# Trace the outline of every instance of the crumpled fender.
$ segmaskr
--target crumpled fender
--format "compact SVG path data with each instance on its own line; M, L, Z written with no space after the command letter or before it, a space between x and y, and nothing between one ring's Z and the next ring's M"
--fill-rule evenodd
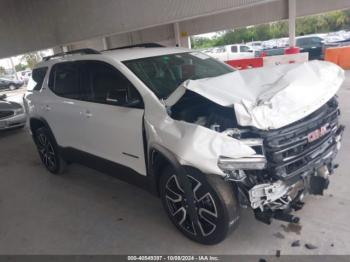
M254 150L240 141L226 135L198 125L172 119L168 116L157 124L153 124L146 120L146 126L149 137L149 145L156 144L161 145L171 151L177 158L180 164L185 165L194 166L204 173L211 174L225 175L221 169L217 165L219 156L224 156L232 158L246 157L256 154Z

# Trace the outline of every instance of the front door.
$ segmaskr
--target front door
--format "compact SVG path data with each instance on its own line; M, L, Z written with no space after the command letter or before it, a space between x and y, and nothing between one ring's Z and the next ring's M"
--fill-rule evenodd
M138 92L125 76L120 73L114 66L101 61L83 61L80 65L85 74L82 83L84 85L83 90L90 90L91 94L86 94L82 105L83 109L84 124L80 134L86 137L85 144L86 151L89 153L128 167L133 169L142 175L146 175L146 170L144 154L143 133L143 118L144 112L142 99Z

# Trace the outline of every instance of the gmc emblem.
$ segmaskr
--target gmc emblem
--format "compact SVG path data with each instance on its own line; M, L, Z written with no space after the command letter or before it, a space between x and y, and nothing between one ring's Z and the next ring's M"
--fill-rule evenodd
M307 138L309 143L310 143L320 138L329 132L329 128L328 130L329 125L328 123L326 124L320 128L315 130L308 134Z

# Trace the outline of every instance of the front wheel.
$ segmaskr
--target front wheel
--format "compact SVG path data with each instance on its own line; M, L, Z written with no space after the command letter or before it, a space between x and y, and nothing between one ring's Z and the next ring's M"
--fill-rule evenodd
M200 243L209 245L216 244L224 240L228 233L232 230L236 228L239 218L239 206L235 197L232 186L217 175L207 176L195 170L186 176L191 185L194 202L195 214L196 212L198 220L197 223L191 219L189 212L190 206L184 192L184 190L179 181L178 176L172 167L167 167L163 172L160 182L160 192L163 205L169 217L173 223L184 235L193 240Z
M10 90L12 91L16 89L16 86L11 84L9 87Z
M41 160L44 165L51 173L55 174L59 174L63 173L66 167L66 162L62 158L59 153L58 147L55 142L51 134L47 128L43 127L35 131L34 138Z

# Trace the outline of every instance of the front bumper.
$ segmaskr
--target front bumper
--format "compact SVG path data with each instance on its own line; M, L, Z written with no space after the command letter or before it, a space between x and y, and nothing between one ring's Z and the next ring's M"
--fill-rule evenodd
M234 182L237 189L237 193L239 201L242 207L251 207L254 211L256 218L269 224L272 218L281 219L290 222L298 221L289 212L300 209L303 205L303 197L308 194L315 194L322 195L324 190L327 189L329 182L329 175L333 174L335 166L334 160L340 148L342 135L345 126L339 125L339 117L340 113L336 99L335 97L321 108L309 116L289 126L276 130L265 131L253 130L252 132L255 136L263 139L263 154L266 158L266 164L265 168L260 170L242 169L231 170L226 167L227 180Z
M304 205L303 200L304 196L308 194L323 195L323 191L328 188L329 182L329 176L333 174L334 166L333 161L340 148L342 135L344 127L340 126L335 134L330 141L325 142L316 150L312 151L313 157L307 165L297 174L290 176L286 179L283 178L272 183L257 184L249 190L249 199L250 205L254 211L257 219L265 223L270 224L272 218L283 220L289 222L298 222L300 219L290 214L294 210L299 210Z
M0 119L0 130L5 130L14 128L24 126L26 123L26 115L25 113L21 113L8 118Z

